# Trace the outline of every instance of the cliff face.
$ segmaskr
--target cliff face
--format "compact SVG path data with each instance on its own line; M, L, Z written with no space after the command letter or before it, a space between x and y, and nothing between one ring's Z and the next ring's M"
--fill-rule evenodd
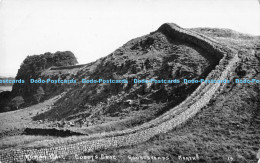
M68 51L64 51L66 52L57 52L53 54L51 53L45 53L45 54L29 56L24 60L19 69L16 77L14 78L17 80L24 80L24 83L15 83L13 86L12 92L12 96L13 98L19 96L21 96L25 101L26 105L31 105L29 104L37 103L42 100L50 94L55 95L59 90L59 86L54 86L51 91L50 93L46 86L39 84L31 84L29 79L48 78L48 76L42 76L41 73L47 69L51 67L60 66L65 66L74 65L78 63L73 53Z

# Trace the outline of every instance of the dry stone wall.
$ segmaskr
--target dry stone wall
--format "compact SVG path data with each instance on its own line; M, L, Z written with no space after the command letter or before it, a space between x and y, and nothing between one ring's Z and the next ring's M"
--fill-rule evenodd
M97 150L114 148L139 144L148 140L158 134L165 133L182 124L195 115L200 111L200 109L206 105L212 97L223 85L219 83L209 84L202 83L186 100L166 113L149 122L134 128L126 130L98 135L89 136L90 139L79 143L58 146L56 147L26 150L17 150L1 151L0 156L0 160L3 162L24 162L28 159L33 159L42 161L51 160L59 158L63 158L70 155L85 153L91 152ZM214 77L214 79L224 80L228 75L230 71L238 60L238 58L235 50L229 49L221 45L215 41L202 35L183 29L173 24L166 24L161 27L161 30L165 30L173 37L177 36L189 41L199 46L203 46L214 54L222 58L220 61L218 66L208 75L206 79L210 79Z

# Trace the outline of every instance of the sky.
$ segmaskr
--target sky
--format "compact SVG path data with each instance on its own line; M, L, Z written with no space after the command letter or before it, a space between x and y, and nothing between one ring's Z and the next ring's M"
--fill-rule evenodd
M72 51L77 58L80 64L88 63L94 61L111 53L128 41L134 38L147 34L158 29L165 22L175 23L184 28L201 27L206 27L229 28L237 31L254 35L260 35L260 6L258 0L0 0L0 76L11 76L15 77L22 62L29 55L42 54L46 52L67 51Z

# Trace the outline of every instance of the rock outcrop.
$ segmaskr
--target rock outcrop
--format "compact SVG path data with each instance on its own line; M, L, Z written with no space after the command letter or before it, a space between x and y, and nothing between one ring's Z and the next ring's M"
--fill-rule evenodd
M74 65L78 63L73 53L69 51L65 51L65 52L47 53L39 55L35 55L29 56L24 60L15 78L17 80L23 80L24 82L14 84L11 93L12 99L19 97L23 98L24 102L22 106L25 107L39 102L43 100L51 97L64 91L64 88L60 88L60 87L56 85L52 85L36 84L30 83L30 79L38 79L40 78L45 79L51 76L42 76L41 73L46 70L52 68L59 66L65 66ZM13 110L20 109L20 105L13 106L12 104L6 104ZM52 76L52 78L59 78L59 76Z

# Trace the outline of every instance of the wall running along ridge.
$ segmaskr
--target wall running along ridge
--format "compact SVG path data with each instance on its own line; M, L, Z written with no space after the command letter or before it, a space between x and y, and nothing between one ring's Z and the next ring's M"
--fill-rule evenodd
M1 151L0 156L0 161L5 162L26 162L26 156L35 156L49 160L53 159L51 156L65 157L72 154L78 154L92 152L96 150L114 148L139 144L148 140L158 134L167 132L180 125L185 123L189 119L196 115L202 107L204 107L214 95L221 91L225 84L217 83L205 84L207 83L201 83L199 87L185 100L180 104L162 115L151 121L136 127L130 129L119 131L92 135L87 137L86 141L78 143L53 147L37 149L19 150L20 149L6 151L6 150ZM210 72L206 79L213 79L224 80L229 76L233 67L238 60L237 51L220 44L214 40L203 35L186 29L183 29L174 24L163 24L158 30L170 37L177 37L183 41L199 46L210 53L210 55L217 55L214 57L221 59L213 71Z

